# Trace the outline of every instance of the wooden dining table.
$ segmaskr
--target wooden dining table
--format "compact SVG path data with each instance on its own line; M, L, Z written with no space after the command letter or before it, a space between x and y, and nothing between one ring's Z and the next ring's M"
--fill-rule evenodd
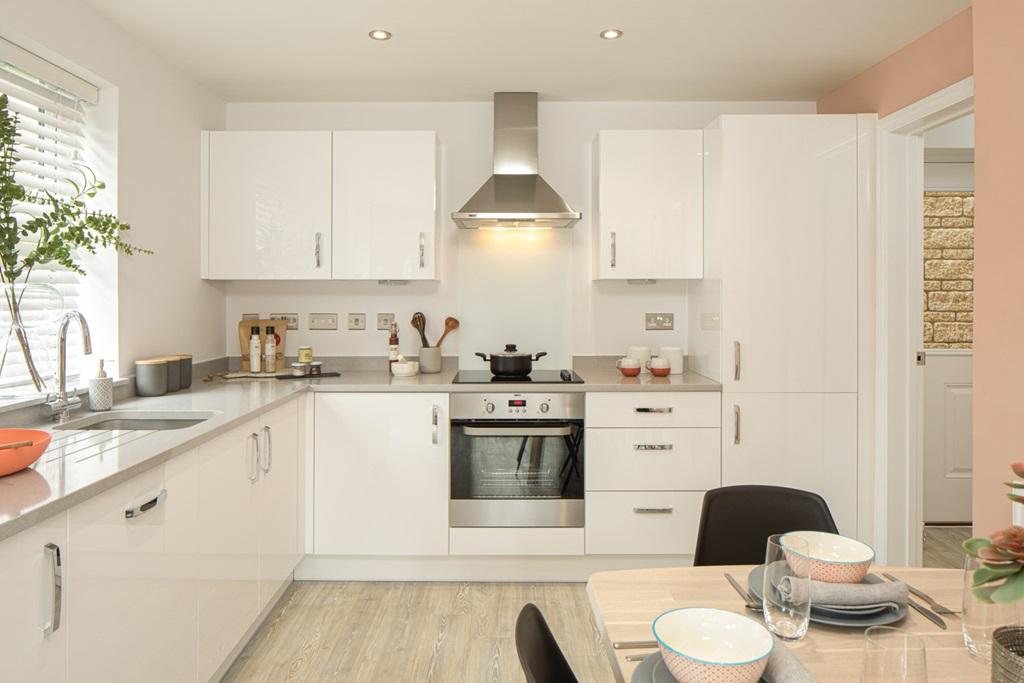
M761 616L746 609L744 603L724 577L730 572L744 588L752 566L707 566L624 570L595 573L589 579L586 590L617 681L628 682L639 663L627 661L626 656L648 653L654 649L613 649L612 643L624 641L649 641L653 639L651 624L655 617L671 608L700 606L724 609L756 618ZM906 619L894 625L921 636L925 642L929 681L956 681L962 683L990 680L990 666L971 657L964 645L959 615L943 616L948 628L944 631L911 608ZM820 625L812 622L806 636L800 641L785 644L820 682L827 683L860 680L864 636L863 630ZM963 570L875 566L871 571L877 574L888 572L929 595L944 606L957 611L961 609Z

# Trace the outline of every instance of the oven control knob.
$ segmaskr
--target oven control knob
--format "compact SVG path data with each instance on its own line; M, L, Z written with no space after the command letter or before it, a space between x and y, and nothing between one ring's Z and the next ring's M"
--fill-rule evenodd
M485 411L488 413L493 413L495 409L495 407L493 403L489 402L485 404Z
M550 405L546 403L542 403L539 407L541 413L546 413L550 410Z

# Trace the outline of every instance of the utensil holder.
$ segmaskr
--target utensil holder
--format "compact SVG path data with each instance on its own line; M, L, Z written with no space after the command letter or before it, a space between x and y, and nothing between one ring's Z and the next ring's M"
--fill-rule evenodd
M419 356L420 372L424 374L435 374L440 372L442 368L442 359L440 347L422 347L419 352Z

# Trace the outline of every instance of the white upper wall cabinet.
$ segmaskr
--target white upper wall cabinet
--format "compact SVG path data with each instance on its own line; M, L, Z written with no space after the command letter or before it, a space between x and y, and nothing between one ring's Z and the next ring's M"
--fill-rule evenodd
M331 132L281 132L215 131L203 133L204 147L203 169L206 174L202 227L204 277L211 279L329 279L331 271Z
M703 277L703 130L610 130L599 133L594 145L596 200L594 279L693 279Z
M332 259L334 279L435 279L438 218L438 168L437 137L433 131L335 131L333 135L333 246Z

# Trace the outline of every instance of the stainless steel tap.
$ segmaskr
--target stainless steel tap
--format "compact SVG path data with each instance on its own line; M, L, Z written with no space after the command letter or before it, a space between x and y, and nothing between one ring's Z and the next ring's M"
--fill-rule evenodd
M58 370L57 374L58 392L55 398L47 402L54 420L59 423L64 423L69 419L70 411L75 408L81 406L81 400L76 396L69 397L67 393L67 336L69 325L73 320L78 322L82 333L84 354L88 355L92 353L91 337L87 321L79 311L73 310L65 314L61 321L58 332Z

